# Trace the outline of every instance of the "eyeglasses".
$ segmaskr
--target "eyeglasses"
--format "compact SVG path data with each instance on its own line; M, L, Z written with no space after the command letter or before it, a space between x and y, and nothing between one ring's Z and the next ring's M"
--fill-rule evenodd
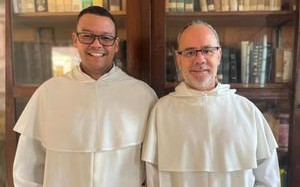
M110 46L114 45L115 42L117 37L116 37L109 35L97 35L90 33L80 32L76 32L77 36L80 42L84 44L91 44L95 41L96 37L101 45L102 44L104 46Z
M192 57L196 57L198 54L199 53L204 57L211 57L220 49L222 48L218 46L214 47L206 47L202 49L190 49L181 51L177 51L178 54L183 56L186 57L190 58Z

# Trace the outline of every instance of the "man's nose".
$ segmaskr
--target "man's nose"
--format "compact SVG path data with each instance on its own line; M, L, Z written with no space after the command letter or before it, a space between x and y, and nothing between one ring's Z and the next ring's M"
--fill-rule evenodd
M99 37L97 36L95 36L95 38L93 42L94 43L89 44L91 45L96 46L103 46L100 41Z
M205 56L201 50L197 51L195 58L196 62L200 62L204 63L206 61L206 57Z

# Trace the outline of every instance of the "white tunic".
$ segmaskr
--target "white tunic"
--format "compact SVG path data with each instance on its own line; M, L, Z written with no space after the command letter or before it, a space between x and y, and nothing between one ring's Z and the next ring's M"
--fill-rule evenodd
M41 85L30 100L19 119L14 129L21 134L14 164L14 181L16 187L31 187L35 186L52 187L118 187L122 186L141 187L143 180L143 167L140 157L141 145L144 135L149 112L157 98L153 90L144 83L133 78L121 71L118 67L114 66L111 71L96 81L85 74L78 67L61 77L53 78Z
M236 91L229 89L229 85L218 84L216 88L207 92L198 92L188 88L182 83L176 87L176 91L160 99L154 107L149 120L149 128L144 142L142 159L148 163L147 166L148 187L199 187L251 187L258 185L272 187L280 187L280 182L278 164L276 153L277 144L267 123L260 111L247 99L234 93ZM263 176L256 176L256 172Z

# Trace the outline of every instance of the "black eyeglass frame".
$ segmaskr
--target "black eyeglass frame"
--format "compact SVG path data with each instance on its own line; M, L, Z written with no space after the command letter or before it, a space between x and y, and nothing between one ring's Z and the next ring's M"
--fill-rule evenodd
M197 57L197 55L200 51L202 55L204 53L202 52L206 50L215 49L217 52L220 48L221 50L221 46L208 46L210 47L205 47L201 49L191 49L179 51L175 51L180 55L186 56L182 54L185 52L191 51L195 51L196 53L195 57L196 55Z
M84 44L90 44L94 43L96 38L97 38L100 44L104 46L113 46L115 44L116 40L118 37L119 36L104 35L106 34L97 35L92 33L80 32L76 32L76 35L79 41ZM79 36L82 34L91 35L93 36L93 40L90 42L85 42L81 41ZM112 44L106 45L108 44L103 44L102 40L101 42L101 37L112 37Z

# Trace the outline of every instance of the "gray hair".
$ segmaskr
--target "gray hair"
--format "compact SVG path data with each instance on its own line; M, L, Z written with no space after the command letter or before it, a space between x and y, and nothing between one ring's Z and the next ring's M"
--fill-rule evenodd
M206 22L199 20L194 20L185 25L179 33L177 37L177 44L179 48L180 40L181 36L184 31L191 26L196 25L201 25L205 26L211 30L215 36L217 40L218 44L220 44L219 39L219 37L216 31L211 25Z

